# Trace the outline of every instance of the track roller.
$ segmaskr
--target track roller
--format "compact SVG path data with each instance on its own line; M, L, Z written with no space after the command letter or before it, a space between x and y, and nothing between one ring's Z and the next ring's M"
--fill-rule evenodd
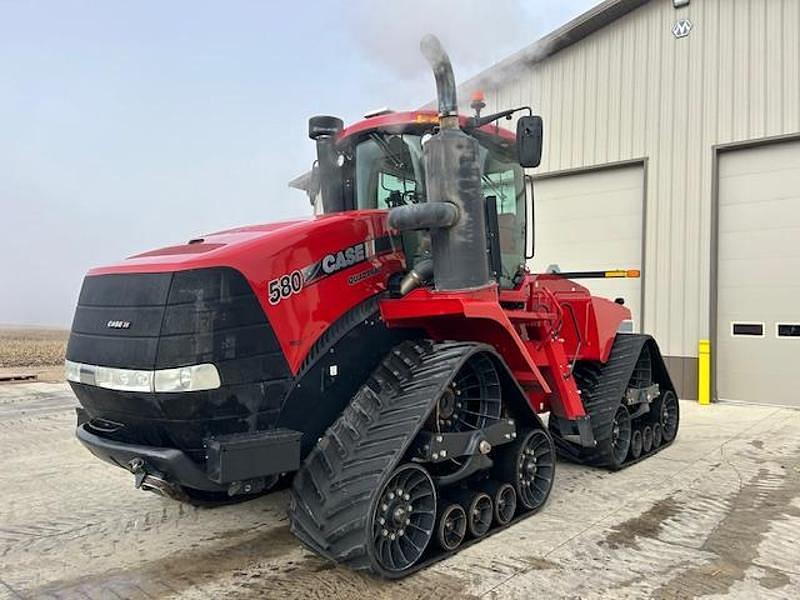
M451 551L456 549L462 542L466 536L467 524L467 516L463 507L457 503L452 503L446 505L440 509L437 522L436 533L436 538L439 545L444 551Z
M504 447L499 451L496 463L495 474L497 479L510 482L516 491L518 505L529 510L537 510L545 503L552 487L555 473L555 449L551 438L543 430L535 429L520 432L517 439L514 443Z
M637 430L633 431L630 444L630 453L632 458L635 459L639 458L641 455L643 447L643 443L641 430Z
M517 503L517 495L513 486L508 483L501 483L494 481L489 481L483 486L485 491L491 495L493 501L494 511L494 520L497 525L505 525L511 522L516 513Z
M655 423L652 427L653 431L653 447L656 448L660 447L663 441L661 425L659 423Z
M477 538L481 537L488 532L492 524L494 509L492 499L486 492L475 492L468 490L463 490L456 493L456 498L463 507L467 517L467 530L472 537Z
M643 453L647 454L652 450L653 446L653 431L651 426L647 425L642 430L642 447Z

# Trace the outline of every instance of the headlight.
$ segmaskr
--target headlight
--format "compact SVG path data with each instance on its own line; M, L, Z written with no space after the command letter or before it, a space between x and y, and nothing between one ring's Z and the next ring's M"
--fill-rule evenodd
M218 371L213 364L206 364L154 371L125 369L84 364L66 360L65 365L65 377L69 381L120 391L137 392L182 392L207 390L219 388L221 383Z
M154 392L178 392L206 390L219 388L221 383L217 369L213 364L203 364L194 366L160 370L154 372Z
M122 391L148 392L152 391L152 383L153 375L152 371L133 370L104 367L93 367L94 383L97 387ZM92 373L91 368L88 373Z
M67 381L80 382L80 364L72 361L66 360L65 363L65 377Z

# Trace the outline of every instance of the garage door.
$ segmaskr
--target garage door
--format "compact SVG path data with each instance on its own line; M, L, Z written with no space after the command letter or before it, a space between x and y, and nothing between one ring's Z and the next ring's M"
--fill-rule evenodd
M536 272L541 272L555 263L564 271L623 269L641 269L644 195L644 170L641 164L545 178L534 182L535 207L535 256L530 267ZM595 294L611 299L622 297L632 312L635 330L640 331L641 315L641 279L604 279L580 281Z
M800 142L789 142L722 153L719 158L719 220L717 334L718 341L717 374L717 391L720 398L800 406Z

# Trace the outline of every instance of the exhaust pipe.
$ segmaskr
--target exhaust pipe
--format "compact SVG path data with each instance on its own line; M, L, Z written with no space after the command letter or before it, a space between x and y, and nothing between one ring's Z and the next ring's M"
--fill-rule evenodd
M441 128L458 128L458 122L457 116L458 112L457 99L455 80L450 59L436 36L429 34L423 37L420 43L420 50L432 68L436 83L440 124Z

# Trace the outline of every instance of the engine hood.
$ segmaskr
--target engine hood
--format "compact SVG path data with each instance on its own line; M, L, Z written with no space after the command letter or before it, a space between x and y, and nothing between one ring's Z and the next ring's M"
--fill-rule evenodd
M201 236L185 244L170 246L135 255L115 264L90 269L87 278L112 275L174 273L176 277L182 272L205 269L230 268L243 275L273 327L292 372L297 372L311 347L328 326L361 302L386 290L389 275L405 267L400 239L388 228L386 211L356 211L232 229Z
M119 262L90 269L87 275L97 275L115 273L169 271L217 266L232 258L236 260L237 254L250 248L260 252L279 251L289 238L294 239L310 229L315 229L315 218L301 219L229 229L199 236L185 243L168 246L132 255Z

